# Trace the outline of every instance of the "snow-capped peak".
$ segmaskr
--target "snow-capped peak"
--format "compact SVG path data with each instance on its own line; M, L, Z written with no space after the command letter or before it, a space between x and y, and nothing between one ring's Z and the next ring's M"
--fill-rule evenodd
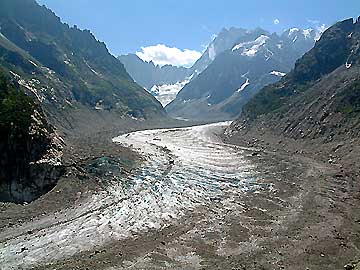
M309 28L304 30L303 29L303 34L305 38L306 39L311 38L311 33L315 30L311 28Z
M288 33L289 37L293 35L293 34L298 32L301 31L297 28L291 28L289 31L289 35Z
M247 56L251 57L255 56L261 47L265 44L268 39L270 39L269 37L265 35L260 35L256 40L248 42L244 42L236 45L232 48L232 51L234 51L242 49L243 50L241 54L245 56Z

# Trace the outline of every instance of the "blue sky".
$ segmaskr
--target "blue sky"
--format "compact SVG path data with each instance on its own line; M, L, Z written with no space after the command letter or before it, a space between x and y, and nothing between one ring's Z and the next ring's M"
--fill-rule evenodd
M112 54L117 55L138 52L143 47L161 44L183 50L188 49L188 56L196 51L201 52L211 39L213 35L219 32L222 28L231 26L247 28L261 27L267 30L280 32L291 27L315 27L311 21L317 21L317 25L324 24L328 26L341 19L360 16L360 0L354 0L249 0L245 1L241 0L70 0L37 0L39 4L44 4L55 12L63 21L72 25L76 24L83 29L90 29L98 39L106 43Z

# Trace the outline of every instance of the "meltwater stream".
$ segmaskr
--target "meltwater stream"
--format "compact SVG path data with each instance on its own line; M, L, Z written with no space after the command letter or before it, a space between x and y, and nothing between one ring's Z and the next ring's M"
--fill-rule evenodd
M105 244L113 240L129 239L135 233L141 233L153 229L161 229L173 223L181 223L181 217L201 206L211 207L213 202L227 199L253 188L256 180L256 167L247 160L245 155L241 150L222 143L214 134L226 127L228 123L215 124L184 128L141 131L123 135L113 139L114 143L120 144L131 147L145 158L141 165L132 175L108 186L105 190L93 195L84 203L71 209L67 209L56 215L42 218L23 225L15 234L9 229L0 233L0 239L5 239L0 242L0 265L5 269L29 268L33 266L69 257L83 250L88 250ZM27 234L28 230L32 230L32 234Z

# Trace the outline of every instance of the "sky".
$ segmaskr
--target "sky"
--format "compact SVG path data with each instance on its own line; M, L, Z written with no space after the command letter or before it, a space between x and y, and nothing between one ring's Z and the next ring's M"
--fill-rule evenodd
M158 64L169 64L189 66L199 58L202 52L218 32L225 27L239 27L250 29L261 27L272 32L281 32L289 28L295 27L302 28L329 26L342 19L360 16L360 0L229 0L36 0L40 5L44 4L55 12L62 20L70 25L76 25L82 29L90 29L97 39L106 43L109 50L115 56L123 54L136 53L143 59L147 61L155 59L160 53L166 61Z

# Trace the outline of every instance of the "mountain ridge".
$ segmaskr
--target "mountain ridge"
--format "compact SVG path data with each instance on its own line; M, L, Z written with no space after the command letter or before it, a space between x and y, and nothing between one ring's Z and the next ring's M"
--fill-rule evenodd
M360 20L348 19L337 23L324 32L322 36L313 49L296 62L294 69L279 82L264 88L244 107L243 114L239 119L233 123L230 131L244 130L253 126L262 126L276 133L296 139L318 139L323 138L325 142L350 140L359 136L359 124L357 120L360 113L360 65Z
M258 28L251 30L232 28L231 34L235 33L240 36L231 36L230 42L224 42L225 36L230 30L224 30L219 34L220 40L215 39L209 46L203 55L203 60L198 60L201 62L209 61L209 55L214 44L226 44L226 47L220 47L223 49L214 59L205 70L187 84L178 94L175 100L165 107L167 111L172 117L180 117L190 119L201 119L226 120L236 117L241 111L241 107L264 86L268 84L273 83L280 79L283 74L291 70L296 59L312 47L315 42L316 32L308 30L305 37L303 30L285 32L280 36L275 33L271 33L265 30ZM294 39L295 32L298 32L297 39ZM301 44L296 46L293 44Z
M72 29L51 11L44 6L40 6L33 0L22 1L16 0L3 0L2 5L0 23L2 37L26 53L15 54L3 47L2 65L20 76L32 77L34 71L41 81L45 81L44 84L57 80L59 84L52 86L53 92L44 86L44 91L37 89L38 95L43 97L48 102L57 107L67 106L68 103L80 103L93 109L102 108L109 110L116 110L120 113L139 115L145 115L148 109L161 112L161 106L148 94L132 80L121 63L109 53L104 43L97 40L89 30L79 30L75 25ZM20 70L16 68L19 61L25 63L29 69L24 68ZM55 95L59 99L59 104L50 99ZM28 85L30 78L23 78ZM143 109L138 105L143 101ZM28 55L32 59L27 59Z

